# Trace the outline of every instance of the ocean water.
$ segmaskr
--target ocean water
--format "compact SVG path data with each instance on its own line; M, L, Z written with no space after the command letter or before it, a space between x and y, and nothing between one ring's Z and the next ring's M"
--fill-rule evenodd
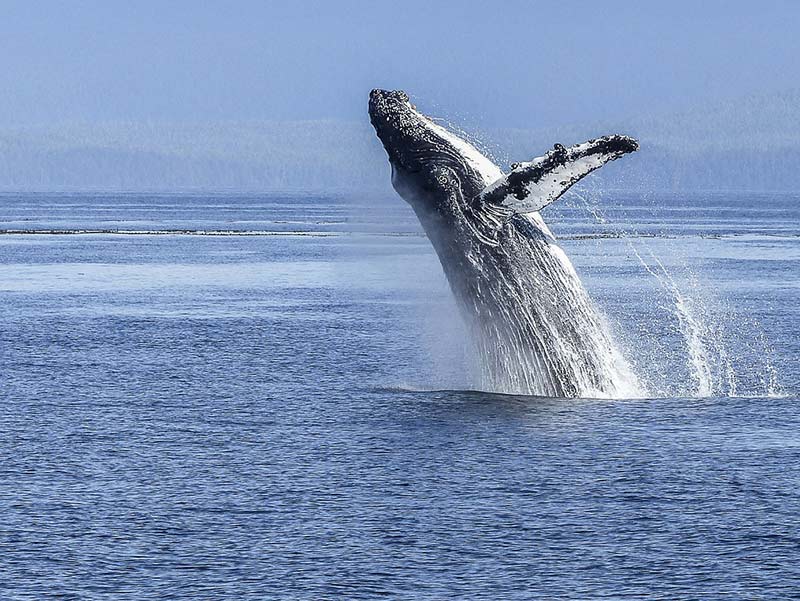
M0 205L0 599L303 599L391 597L416 599L791 598L800 594L800 365L800 196L745 193L685 194L583 193L572 194L543 213L611 326L617 341L648 390L647 398L614 400L535 398L476 391L462 326L435 256L409 208L399 199L380 195L88 194L4 194Z

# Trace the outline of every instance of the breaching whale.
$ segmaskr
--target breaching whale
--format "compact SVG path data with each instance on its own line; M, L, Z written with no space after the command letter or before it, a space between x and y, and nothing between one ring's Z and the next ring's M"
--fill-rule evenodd
M480 386L493 391L563 397L608 397L633 396L642 393L631 367L616 348L603 316L591 301L571 263L538 213L591 171L638 148L636 139L619 135L606 136L568 147L557 144L546 155L515 165L506 174L472 145L416 110L405 91L372 90L369 100L369 118L389 157L393 188L411 205L434 248L475 343L480 367Z

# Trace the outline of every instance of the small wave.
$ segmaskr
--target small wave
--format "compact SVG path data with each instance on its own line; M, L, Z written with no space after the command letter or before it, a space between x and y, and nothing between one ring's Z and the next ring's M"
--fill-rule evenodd
M656 233L639 233L633 234L621 232L610 231L608 232L602 232L582 234L562 235L558 239L570 240L612 239L633 238L659 238L668 239L675 238L678 237L672 234Z
M102 229L0 229L0 235L124 235L133 236L137 235L146 236L160 235L165 236L173 235L188 236L302 236L325 237L348 235L348 232L312 231L293 230L289 231L261 230L215 230L181 229L142 230Z
M317 230L250 230L188 229L146 229L142 230L103 228L80 228L76 229L64 228L9 228L0 230L0 236L5 235L25 236L92 235L149 236L212 236L220 237L231 236L247 236L251 237L264 236L324 237L365 236L403 238L424 238L424 232L378 232L370 230L331 231Z
M485 397L510 399L517 398L542 399L554 399L559 398L540 395L511 393L506 393L467 388L447 388L429 387L418 385L398 385L394 386L380 386L372 389L373 392L396 394L447 394L480 395ZM575 400L565 398L562 400Z
M726 232L722 233L710 232L694 232L690 233L670 232L642 232L622 230L620 231L607 231L587 233L563 234L557 235L558 239L565 240L623 239L674 239L697 238L715 240L733 239L742 240L758 240L766 238L772 240L796 240L800 235L787 232L764 232L760 233L744 232Z
M527 399L577 401L617 401L624 402L677 400L682 399L688 402L692 402L712 400L732 401L741 400L764 399L778 400L796 398L796 394L787 392L751 393L731 395L725 395L713 394L705 396L689 396L661 394L662 395L635 397L559 397L513 393L507 393L467 388L441 388L418 385L403 384L392 386L380 386L372 388L373 392L393 394L446 394L479 395L485 398L510 399Z
M518 393L508 393L497 391L492 391L470 388L447 388L429 387L418 385L403 384L394 386L382 386L373 388L372 392L395 393L405 394L409 393L420 394L451 394L480 395L487 398L510 399L539 399L573 401L620 401L653 400L661 397L630 397L626 396L614 397L587 396L583 397L563 397Z

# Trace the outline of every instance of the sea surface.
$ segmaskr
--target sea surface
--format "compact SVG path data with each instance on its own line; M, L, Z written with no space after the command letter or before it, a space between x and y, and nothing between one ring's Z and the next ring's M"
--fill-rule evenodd
M387 194L89 194L0 194L0 595L0 599L577 599L788 599L800 596L800 195L747 193L635 194L583 190L546 209L543 214L609 322L619 345L649 393L642 399L551 399L475 390L470 347L436 257L407 204Z

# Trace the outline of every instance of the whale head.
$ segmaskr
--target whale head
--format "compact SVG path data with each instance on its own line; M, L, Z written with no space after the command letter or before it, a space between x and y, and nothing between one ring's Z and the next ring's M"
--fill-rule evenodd
M418 111L405 92L373 89L369 98L370 120L387 153L392 171L392 183L395 189L414 209L429 236L440 253L444 243L469 241L471 236L482 242L495 243L500 229L513 219L533 236L551 235L537 212L557 199L582 178L607 163L639 148L636 139L621 135L604 136L568 147L558 144L543 155L529 161L514 163L506 174L471 144Z
M405 92L375 89L370 93L369 102L370 120L387 153L392 170L392 183L396 190L416 211L425 225L425 215L435 214L440 219L455 211L459 212L472 204L486 186L503 175L501 170L469 143L448 131L417 110Z

